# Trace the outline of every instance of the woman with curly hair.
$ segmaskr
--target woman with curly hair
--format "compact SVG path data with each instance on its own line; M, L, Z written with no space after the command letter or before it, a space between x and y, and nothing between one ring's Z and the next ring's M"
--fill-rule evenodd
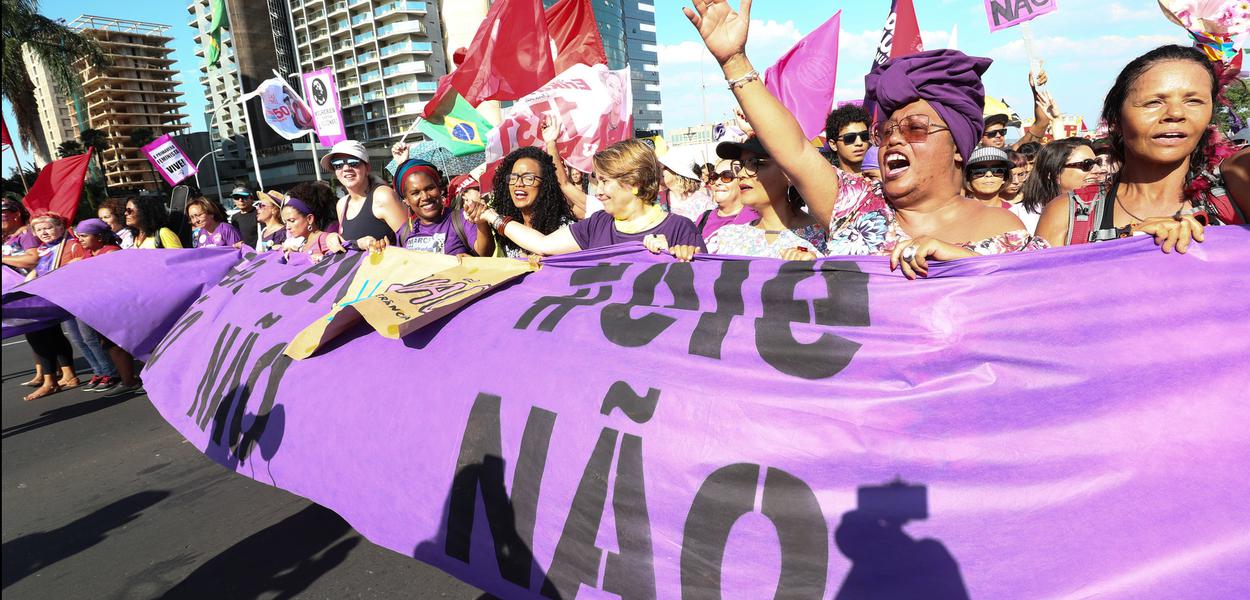
M125 210L125 224L136 230L133 247L143 249L176 248L183 247L177 234L165 226L168 217L164 206L159 198L138 196L129 198Z
M1212 123L1222 84L1211 62L1201 50L1169 44L1150 51L1134 59L1122 70L1104 101L1102 117L1110 129L1112 156L1123 166L1107 183L1081 188L1052 200L1042 213L1037 232L1055 246L1093 242L1126 237L1138 232L1153 236L1163 252L1185 253L1192 241L1202 242L1204 226L1245 222L1244 212L1250 205L1250 191L1245 184L1228 186L1218 173L1223 166L1242 173L1249 155L1245 149L1233 156L1232 148L1220 142Z
M540 147L523 147L513 151L502 160L496 171L493 182L493 196L491 207L494 213L533 230L543 235L548 235L576 221L562 192L553 161ZM526 250L507 236L496 235L496 255L518 258L526 257Z
M692 221L679 215L665 212L656 203L660 185L660 169L652 147L640 140L633 139L619 142L595 154L593 158L597 197L605 208L583 220L547 233L499 211L479 206L469 208L469 216L475 223L486 222L505 240L537 255L557 255L641 240L654 253L666 248L654 242L663 238L673 245L683 247L683 253L673 252L679 259L688 260L695 249L703 250L703 241ZM537 191L539 182L537 174L523 169L539 167L523 158L514 162L511 172L500 169L496 176L496 194L501 193L500 182L506 181L513 199L522 191L521 201L528 201L530 190Z
M110 197L102 200L97 210L97 217L108 225L117 238L119 248L126 249L134 247L135 231L125 224L125 213L126 201L120 198Z

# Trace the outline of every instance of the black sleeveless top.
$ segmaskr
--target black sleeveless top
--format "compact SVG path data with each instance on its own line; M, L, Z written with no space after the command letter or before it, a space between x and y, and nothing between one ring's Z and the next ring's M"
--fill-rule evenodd
M369 188L365 196L364 205L353 219L348 217L350 199L345 207L344 212L344 219L341 225L341 233L346 239L355 240L368 236L378 239L387 238L391 244L396 244L396 235L385 221L375 216L372 209L373 194L382 184L373 183Z

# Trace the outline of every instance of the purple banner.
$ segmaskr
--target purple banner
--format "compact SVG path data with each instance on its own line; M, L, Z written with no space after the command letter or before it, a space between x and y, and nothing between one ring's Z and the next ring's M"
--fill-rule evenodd
M338 512L367 538L507 598L866 598L1229 598L1250 596L1249 435L1245 372L1250 344L1250 269L1244 259L1250 228L1217 227L1185 255L1163 255L1148 238L935 264L926 280L906 281L879 258L830 259L807 263L703 257L685 265L627 246L546 259L543 268L400 340L386 339L362 324L303 362L283 355L287 341L336 302L369 294L351 287L361 255L336 256L312 266L284 265L274 253L240 263L169 325L173 305L137 307L132 302L158 296L178 278L209 280L218 256L196 255L155 278L137 262L153 252L122 252L84 265L119 285L93 287L95 302L66 307L115 340L141 324L129 314L150 313L166 334L142 373L153 404L172 425L205 453L239 473L312 499ZM76 291L68 270L52 273L39 293L60 305Z

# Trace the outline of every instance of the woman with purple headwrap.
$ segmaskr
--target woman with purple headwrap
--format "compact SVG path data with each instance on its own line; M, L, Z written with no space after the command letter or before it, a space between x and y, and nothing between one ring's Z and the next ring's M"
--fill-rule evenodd
M873 124L872 138L879 151L884 199L863 180L832 168L803 134L798 122L765 86L744 53L750 19L750 0L743 0L741 15L730 8L726 0L695 0L695 10L683 9L722 68L730 87L763 144L822 223L830 223L829 250L830 254L891 255L891 267L898 267L910 278L927 275L927 259L950 260L977 255L1044 248L1046 242L1029 234L1016 216L962 196L962 167L980 137L983 124L984 89L979 78L991 62L952 50L921 52L876 66L866 78L866 103L873 103L884 118Z

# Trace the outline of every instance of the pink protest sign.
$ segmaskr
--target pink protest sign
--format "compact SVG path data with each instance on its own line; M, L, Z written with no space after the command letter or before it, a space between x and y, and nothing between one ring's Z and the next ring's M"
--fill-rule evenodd
M330 66L319 70L303 74L303 83L306 99L312 111L316 130L321 144L328 147L347 139L335 77Z
M1014 26L1044 14L1057 11L1056 0L985 0L985 6L989 27L991 32L997 31Z
M175 143L169 135L164 134L141 148L142 152L171 187L196 174L197 170L194 164L187 156Z

